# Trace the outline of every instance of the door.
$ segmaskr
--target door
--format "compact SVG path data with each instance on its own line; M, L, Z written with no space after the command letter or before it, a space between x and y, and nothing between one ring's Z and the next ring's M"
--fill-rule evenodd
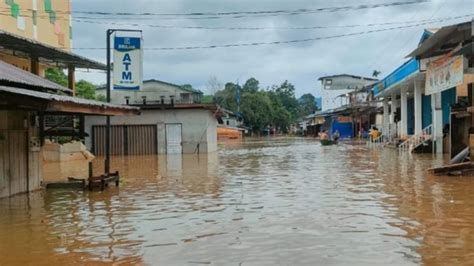
M180 124L166 124L166 146L167 154L181 154L182 152L182 125Z
M111 135L110 146L111 155L144 155L157 154L157 129L156 125L116 125L111 127ZM105 155L106 126L93 126L92 131L92 151L96 156Z
M27 169L28 167L28 143L27 139L28 135L27 131L23 130L0 131L0 152L3 154L0 154L0 197L8 196L28 191L27 177L28 173Z

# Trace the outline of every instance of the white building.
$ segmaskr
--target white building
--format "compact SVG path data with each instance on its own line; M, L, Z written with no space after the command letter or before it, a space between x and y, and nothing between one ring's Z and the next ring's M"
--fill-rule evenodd
M205 153L217 151L217 116L221 115L218 106L214 104L200 104L202 92L158 80L145 80L142 91L111 91L111 102L119 104L126 104L140 107L141 115L131 119L115 117L111 118L112 129L111 154L116 155L168 154L185 153ZM104 155L105 130L106 118L92 117L86 119L85 126L90 135L86 140L86 145L96 155ZM98 90L98 94L105 94L105 89Z
M350 93L357 89L360 89L366 86L374 83L378 81L377 79L352 75L343 74L321 77L317 80L321 81L322 87L321 91L322 103L322 111L324 111L340 107L344 105L349 104L350 99L347 97L341 97L341 95L345 95Z

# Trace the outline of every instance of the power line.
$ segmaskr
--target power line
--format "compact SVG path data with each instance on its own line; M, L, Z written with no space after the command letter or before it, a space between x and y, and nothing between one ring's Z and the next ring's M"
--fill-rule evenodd
M421 23L410 25L402 26L380 29L343 34L302 39L268 42L239 43L218 45L195 46L173 47L152 47L144 48L145 50L158 51L181 50L209 49L223 48L238 47L259 46L264 45L276 45L296 43L301 43L315 41L332 39L336 39L346 37L362 35L373 33L402 29L420 26L429 24L428 22L426 23ZM89 47L83 47L79 48L73 48L79 50L104 50L107 48Z
M187 29L210 30L250 30L254 31L259 30L312 30L319 29L342 28L370 27L392 25L404 24L419 23L426 22L433 23L470 17L474 16L474 12L473 14L469 14L450 17L446 17L433 19L417 20L405 21L391 22L375 23L363 24L341 25L308 26L302 27L218 27L196 26L189 26L167 25L152 24L130 23L102 22L96 21L92 21L77 19L73 19L73 21L81 23L97 24L104 25L126 26L141 27L147 27L165 29Z
M250 11L213 12L172 13L161 13L145 12L141 13L123 12L88 11L63 11L57 10L55 14L72 15L70 14L93 15L102 16L100 17L78 17L82 19L111 19L107 16L120 16L120 19L124 19L135 16L139 19L144 19L144 17L182 18L191 19L209 19L232 18L241 18L254 17L269 16L292 15L308 14L328 12L335 12L357 10L369 9L385 7L401 6L417 4L428 2L430 0L411 0L376 4L364 4L347 6L333 7L324 7L312 9L302 8L303 9L285 10L272 10ZM33 11L48 14L48 12L42 10L22 9L24 10L33 12ZM10 9L2 9L7 11Z

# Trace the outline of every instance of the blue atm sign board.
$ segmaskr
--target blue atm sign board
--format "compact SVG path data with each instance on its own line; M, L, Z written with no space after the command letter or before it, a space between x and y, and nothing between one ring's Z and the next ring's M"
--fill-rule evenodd
M143 68L142 59L143 59L142 52L142 40L138 37L115 37L114 42L114 63L113 86L114 90L140 90L142 83L142 73Z

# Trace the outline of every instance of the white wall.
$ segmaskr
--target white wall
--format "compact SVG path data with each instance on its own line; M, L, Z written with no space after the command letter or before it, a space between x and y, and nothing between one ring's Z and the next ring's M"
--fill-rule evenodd
M336 108L349 103L347 97L341 99L340 96L338 99L338 96L352 92L357 88L361 88L364 86L374 83L375 81L371 80L356 78L348 76L340 76L331 78L331 85L326 85L326 79L321 80L321 93L317 96L322 97L322 109L323 111Z
M111 102L117 104L125 104L126 102L125 98L126 96L130 97L130 104L141 103L143 102L142 96L146 96L147 101L160 101L162 96L164 96L167 103L169 104L170 96L174 96L175 101L177 102L181 101L181 94L189 94L189 99L192 100L192 93L188 92L170 84L163 83L150 81L143 84L143 85L140 91L113 90L111 92ZM96 91L97 95L106 95L106 89Z
M203 109L172 109L168 110L142 110L141 116L119 116L110 118L112 125L156 125L158 130L157 135L158 153L162 154L166 154L166 124L182 124L182 131L183 153L195 153L198 145L200 153L213 152L217 150L217 120L211 111ZM92 125L105 125L106 121L106 117L94 117L90 116L85 119L86 132L92 136ZM86 146L91 150L91 136L86 139Z

